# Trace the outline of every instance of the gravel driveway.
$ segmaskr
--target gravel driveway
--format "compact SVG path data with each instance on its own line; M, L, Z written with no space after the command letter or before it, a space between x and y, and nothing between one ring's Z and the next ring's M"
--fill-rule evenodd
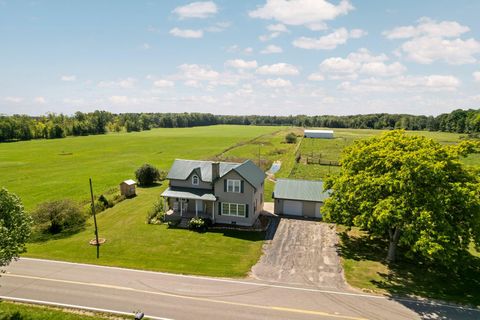
M268 281L334 288L346 288L343 272L336 249L338 241L334 225L313 221L282 218L273 239L265 244L264 253L260 260L252 269L251 275L255 278Z

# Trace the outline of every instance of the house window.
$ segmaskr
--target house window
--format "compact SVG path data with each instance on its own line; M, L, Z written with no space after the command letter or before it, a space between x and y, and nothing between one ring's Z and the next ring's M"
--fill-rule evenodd
M230 203L222 203L222 215L228 216L245 217L246 215L246 205L244 204Z
M199 183L199 177L197 175L193 175L192 178L192 184L194 185L198 185Z
M228 179L227 182L227 192L231 192L240 193L241 191L241 181L239 180L232 180Z

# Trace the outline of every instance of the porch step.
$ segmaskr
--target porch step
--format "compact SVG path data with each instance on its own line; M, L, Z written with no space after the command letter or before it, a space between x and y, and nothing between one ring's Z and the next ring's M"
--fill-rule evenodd
M181 228L188 228L188 224L191 218L182 218L178 226L176 227Z

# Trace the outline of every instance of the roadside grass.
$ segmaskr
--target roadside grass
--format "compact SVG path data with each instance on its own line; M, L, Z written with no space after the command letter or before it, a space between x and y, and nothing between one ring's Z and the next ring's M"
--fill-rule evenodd
M226 277L244 277L259 258L262 252L264 233L260 232L232 231L209 231L205 233L199 233L189 230L169 228L165 225L152 225L146 224L147 213L167 185L162 185L149 188L138 188L136 198L128 199L101 213L97 217L99 236L106 239L106 243L100 247L100 259L96 259L96 249L88 243L94 236L92 218L88 222L86 228L81 232L61 238L29 243L25 256L29 257L69 261L130 268L176 273Z
M96 193L100 194L118 185L123 180L134 177L134 171L144 163L150 163L164 170L168 170L175 158L194 159L207 159L227 148L243 141L247 141L259 136L271 133L283 129L281 127L226 125L185 128L165 128L133 133L111 133L103 135L80 137L70 137L54 140L36 140L11 143L0 143L0 187L5 187L20 196L27 210L33 210L39 203L49 200L69 198L73 200L86 200L89 196L88 178L92 177Z
M399 253L399 261L391 265L386 265L385 258L388 246L387 242L377 239L372 239L357 228L352 228L349 232L346 227L340 225L336 226L340 237L339 250L347 282L351 285L367 292L398 295L418 296L465 304L475 306L480 306L480 257L474 252L466 257L457 273L437 265L427 265L416 261L412 261L402 256L401 251Z
M87 311L41 306L19 303L14 302L0 301L0 319L5 320L82 320L105 319L133 319L133 317L121 317L117 315L116 316L99 313L95 313Z

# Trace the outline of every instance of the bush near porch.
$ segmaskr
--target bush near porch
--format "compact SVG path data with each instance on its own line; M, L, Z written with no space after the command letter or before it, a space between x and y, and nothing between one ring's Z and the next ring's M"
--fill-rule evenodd
M125 200L114 207L106 210L97 216L100 237L107 239L106 243L100 247L100 259L96 259L95 247L87 243L94 237L92 219L88 220L85 230L66 238L28 244L27 257L52 259L86 263L177 273L227 277L244 277L261 256L264 233L243 231L227 230L223 231L217 230L200 233L184 229L169 228L167 224L157 225L150 225L145 222L146 215L167 185L148 188L139 188L137 197Z

